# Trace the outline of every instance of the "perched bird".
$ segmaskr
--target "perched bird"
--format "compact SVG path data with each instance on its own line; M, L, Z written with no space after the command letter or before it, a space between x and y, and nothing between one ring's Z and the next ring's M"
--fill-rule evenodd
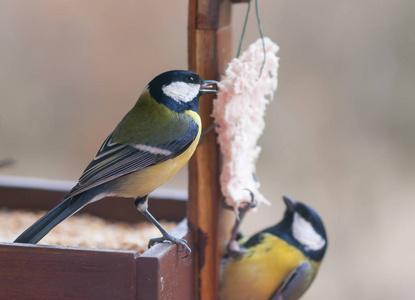
M201 79L196 73L180 70L175 70L163 73L154 78L143 91L135 105L127 114L103 143L93 160L86 168L75 187L65 196L60 204L47 213L18 237L14 242L23 243L36 243L58 224L75 213L88 204L108 196L130 197L135 199L136 208L148 218L161 232L163 237L151 239L148 246L161 242L168 241L180 245L186 250L187 256L191 251L184 240L176 238L169 234L148 211L148 195L175 174L190 159L198 144L201 133L201 120L198 113L199 101L199 96L206 93L217 93L217 81Z
M238 242L239 248L229 250L222 263L221 274L221 300L266 300L292 300L299 299L310 285L315 277L327 248L327 239L324 225L316 212L307 205L291 200L288 196L283 196L286 208L283 220L276 225L263 230L246 239L241 238ZM234 227L234 234L238 229Z

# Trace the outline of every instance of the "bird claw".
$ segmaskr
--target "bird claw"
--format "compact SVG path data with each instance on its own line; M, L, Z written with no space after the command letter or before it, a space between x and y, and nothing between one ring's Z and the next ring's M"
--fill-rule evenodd
M250 201L244 201L240 204L238 208L239 212L240 215L244 215L247 211L254 208L258 205L258 201L255 198L254 194L251 190L247 189L244 190L246 190L250 193L251 199Z
M177 238L169 234L162 237L149 239L148 248L152 247L154 244L159 243L170 242L168 243L176 244L178 247L178 252L181 252L186 251L185 256L184 256L180 258L185 258L189 256L191 252L191 248L187 245L187 241L186 240Z
M258 201L255 198L255 196L253 192L249 189L243 189L249 192L251 197L251 200L241 202L238 208L239 213L245 213L249 210L254 208L258 205ZM230 205L226 203L226 197L223 197L221 203L222 201L222 206L224 209L235 210L234 206Z

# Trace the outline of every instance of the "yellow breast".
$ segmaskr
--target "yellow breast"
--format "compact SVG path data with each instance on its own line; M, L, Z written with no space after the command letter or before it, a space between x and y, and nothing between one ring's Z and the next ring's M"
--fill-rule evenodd
M193 111L185 111L185 113L192 117L197 122L199 129L197 136L190 146L181 155L163 162L126 175L118 179L116 184L117 186L117 195L123 197L135 197L147 195L152 192L173 176L186 164L193 154L199 142L201 131L201 121L199 115Z
M248 251L242 258L234 260L227 264L224 269L221 286L221 300L229 300L233 299L244 300L267 300L277 289L288 275L302 262L307 259L302 252L275 236L270 234L265 234L264 240L258 245L248 249Z

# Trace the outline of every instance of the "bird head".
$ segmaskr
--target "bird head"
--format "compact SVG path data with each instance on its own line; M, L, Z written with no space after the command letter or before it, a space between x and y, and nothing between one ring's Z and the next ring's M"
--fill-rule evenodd
M296 246L311 258L318 261L322 259L325 253L327 246L327 238L325 228L321 219L317 213L310 207L302 203L293 201L290 197L284 195L283 199L286 206L286 209L283 221L282 221L287 227L289 234L296 244Z
M156 101L177 112L182 112L186 110L191 110L198 111L198 100L200 95L207 93L217 93L217 81L211 80L204 80L197 74L189 71L181 70L173 70L161 74L156 77L148 84L147 89L149 90L150 94Z

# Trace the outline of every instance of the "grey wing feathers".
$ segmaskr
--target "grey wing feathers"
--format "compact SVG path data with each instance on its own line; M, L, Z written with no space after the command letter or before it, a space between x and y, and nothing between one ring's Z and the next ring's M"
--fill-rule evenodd
M306 274L307 271L311 266L309 262L306 261L301 264L287 276L287 277L275 293L269 300L285 300L289 299L296 287L298 287L301 282Z
M111 142L112 133L106 139L93 160L87 167L76 185L64 198L67 199L92 188L127 174L164 161L177 156L184 152L190 145L196 137L198 132L198 126L195 122L188 129L185 135L169 143L153 146L144 144L140 145L126 145Z

